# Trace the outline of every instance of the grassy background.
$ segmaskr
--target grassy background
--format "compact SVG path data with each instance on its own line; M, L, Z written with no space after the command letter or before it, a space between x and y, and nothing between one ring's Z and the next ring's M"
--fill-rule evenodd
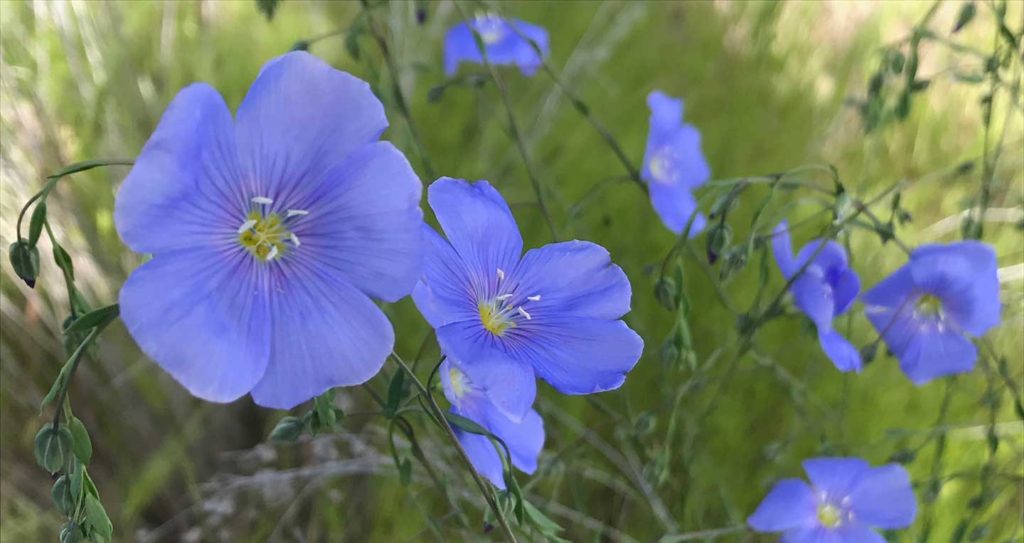
M734 362L735 317L715 295L716 283L690 258L685 273L693 340L701 370L664 366L657 355L674 319L653 298L655 271L674 241L635 186L607 181L625 172L600 138L543 73L532 79L502 69L523 137L562 237L592 240L606 246L631 279L635 293L628 321L648 343L644 358L620 391L584 398L563 397L542 385L539 405L549 433L539 473L522 480L533 503L561 523L572 541L653 541L666 534L725 528L721 541L758 540L738 527L775 480L800 475L799 461L818 454L854 454L878 463L900 456L911 471L922 508L917 524L889 537L895 541L948 541L966 520L965 540L1022 541L1024 433L1002 382L982 367L968 375L914 388L884 352L859 375L839 375L799 317L778 318L759 334L757 353ZM935 76L906 121L867 135L850 99L862 97L883 45L905 37L931 3L828 3L509 2L501 9L551 29L552 65L638 163L647 132L646 94L655 88L685 98L687 121L699 127L715 179L783 171L803 164L834 163L850 193L867 198L897 180L908 180L902 200L915 219L897 232L909 244L958 239L958 215L979 191L982 171L943 175L984 150L979 87L954 82L952 66L970 70L972 59L935 46L923 47L921 73ZM71 391L73 406L92 433L95 452L91 468L115 525L115 539L147 541L394 541L482 539L482 500L438 433L423 416L412 415L420 442L443 477L461 519L416 464L411 487L401 487L388 450L386 424L362 389L341 390L337 401L349 414L342 434L271 447L264 438L282 414L256 408L247 398L226 406L195 401L140 353L119 323L105 333L97 355L81 366ZM215 2L0 2L2 32L0 240L6 254L18 210L47 175L76 160L135 156L176 91L193 80L210 81L235 108L263 63L301 40L350 25L359 4L286 2L269 23L249 0ZM508 136L502 103L494 86L450 88L436 103L427 100L428 90L442 82L440 40L459 15L451 2L432 3L421 26L411 1L374 9L373 18L386 28L426 153L439 175L492 180L512 204L530 248L550 241L521 159ZM49 498L49 480L32 460L32 438L42 422L37 407L64 360L59 332L68 302L45 241L43 272L37 290L26 289L3 258L0 365L0 540L54 540L61 521ZM126 275L142 261L119 244L111 217L114 194L127 169L115 167L88 172L64 181L48 204L55 232L74 257L80 287L94 306L112 302ZM994 114L996 134L1007 127L985 239L996 246L1003 274L1004 326L991 333L1017 383L1024 381L1020 218L1024 193L1024 115L1002 103ZM359 59L347 54L342 37L323 39L311 51L386 90L386 69L371 37L361 36ZM904 254L867 231L845 237L866 287L903 264ZM746 309L759 291L772 297L784 284L769 260L766 285L757 258L722 287L734 304ZM399 353L413 359L429 330L408 299L386 309L396 326ZM769 204L766 222L810 216L822 206L809 191L779 194ZM768 190L756 187L745 192L729 221L742 239ZM979 5L979 18L956 39L988 52L995 36L987 6ZM389 96L385 98L393 128L386 133L423 173L407 128ZM857 311L843 323L858 346L875 339L865 319ZM960 7L943 5L932 24L940 33L951 27ZM821 231L827 216L795 233L799 245ZM382 392L394 367L390 362L370 386ZM1010 21L1022 21L1021 4L1011 4ZM994 454L987 446L990 427L1000 442ZM437 357L428 339L423 368Z

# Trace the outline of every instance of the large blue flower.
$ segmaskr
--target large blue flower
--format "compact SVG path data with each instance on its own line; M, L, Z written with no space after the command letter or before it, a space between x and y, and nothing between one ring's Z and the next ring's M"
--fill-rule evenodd
M293 52L266 63L240 107L235 121L219 93L204 83L184 88L169 106L117 195L114 218L119 235L133 251L155 255L132 273L120 292L121 315L129 331L144 351L194 395L212 401L228 402L250 392L257 404L287 409L333 387L362 383L377 373L393 346L393 328L370 297L393 302L411 292L421 265L422 214L418 206L423 186L402 154L389 143L377 141L387 126L383 108L365 82L336 70L306 52Z
M992 248L984 243L967 241L941 245L924 245L913 251L907 264L864 294L863 300L867 307L866 314L891 351L900 361L900 367L913 382L919 385L941 376L971 371L977 358L977 351L970 338L981 336L1000 323L999 286L996 257Z
M747 521L754 530L761 532L783 532L782 542L787 543L885 543L885 539L873 529L890 530L904 528L912 524L916 514L916 501L907 472L901 465L893 464L872 468L866 461L856 458L819 458L803 461L803 467L810 480L811 486L799 479L785 479L776 484Z
M462 62L483 63L483 56L473 33L479 34L487 53L487 59L492 65L516 65L524 75L531 76L541 67L542 59L529 41L535 42L545 58L549 53L549 42L548 33L544 28L514 19L504 19L495 15L480 15L469 23L463 22L455 25L447 33L444 45L444 55L445 71L449 76L454 75Z
M691 191L708 181L711 171L701 149L701 136L696 128L683 122L683 102L656 90L648 95L647 102L651 111L649 132L641 175L648 185L651 202L657 213L667 228L675 234L681 234L697 209L697 203ZM691 237L702 231L707 223L705 217L697 212L690 230Z
M782 274L788 280L802 268L813 255L815 257L790 287L796 305L816 326L822 348L840 371L860 371L862 364L858 350L832 327L832 320L847 311L854 301L860 289L860 282L856 273L849 267L846 252L839 244L833 241L814 240L802 247L794 260L787 224L784 220L773 231L772 247L775 259Z
M516 362L524 380L536 374L565 394L586 394L617 388L639 359L644 341L620 319L629 310L631 294L629 282L621 268L611 263L608 252L596 244L580 241L555 243L521 254L523 243L516 222L501 195L485 180L474 183L443 177L429 187L428 200L448 240L426 227L426 251L423 275L412 295L419 309L434 328L444 353L468 364L504 355Z
M445 395L452 405L452 412L478 423L503 441L510 452L512 465L530 475L536 470L538 458L544 442L543 421L537 412L531 408L536 392L536 384L533 376L520 371L517 363L502 356L470 364L460 364L449 358L442 363L440 374ZM478 472L484 475L498 488L505 489L502 462L493 443L488 437L455 429L458 439Z

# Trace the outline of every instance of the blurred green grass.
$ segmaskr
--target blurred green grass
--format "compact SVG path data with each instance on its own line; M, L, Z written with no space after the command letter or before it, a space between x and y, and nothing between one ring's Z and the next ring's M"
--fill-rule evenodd
M674 443L664 443L673 397L695 375L663 367L657 355L673 318L653 300L654 270L673 242L639 191L625 183L611 184L570 220L568 210L598 182L625 172L597 135L542 74L530 80L503 70L529 150L563 236L592 240L606 246L631 279L635 293L629 323L646 338L646 354L621 391L588 398L567 398L543 387L540 407L549 432L541 471L527 487L536 504L565 525L569 540L654 540L667 531L650 504L658 501L681 532L740 525L774 480L799 475L799 460L818 454L851 454L879 462L924 443L909 466L921 500L931 485L936 430L949 438L938 472L946 483L926 513L934 520L930 541L948 541L963 517L988 527L980 541L1020 541L1024 432L1006 400L994 411L1000 434L991 499L970 508L987 455L985 394L1005 391L982 371L916 389L884 354L856 376L837 374L795 317L774 322L758 336L765 363L746 358L727 372L735 318L716 300L712 283L692 261L686 269L694 343L702 363L725 347L712 379L681 398ZM848 98L862 95L883 45L903 36L931 3L768 3L508 2L502 9L552 30L552 63L637 162L647 133L646 93L656 88L685 98L687 121L699 127L715 179L782 171L805 163L834 163L849 191L866 198L900 178L910 180L902 200L915 219L898 233L908 243L957 239L956 215L979 189L978 172L952 178L928 175L980 154L983 146L978 91L938 76L905 122L866 137ZM82 366L72 389L73 405L92 433L96 451L92 468L120 540L167 541L266 540L346 541L469 540L480 538L478 497L424 417L414 420L431 458L453 479L449 489L474 522L461 529L434 488L418 478L411 490L400 487L377 417L350 416L347 435L292 447L259 446L279 414L255 408L247 398L226 407L195 401L141 354L119 324L104 335L99 355ZM191 81L209 81L236 107L262 64L303 39L349 25L359 4L288 2L267 22L250 1L220 2L5 2L0 5L2 59L0 237L4 248L13 240L16 212L48 172L84 158L135 156L174 93ZM450 88L436 104L427 100L427 90L441 83L441 38L459 16L450 1L430 5L427 23L416 25L413 2L392 4L374 13L386 26L427 154L438 174L493 181L511 203L530 247L550 241L522 163L506 132L502 104L494 88ZM3 257L0 430L0 539L16 541L54 540L60 522L50 502L48 480L32 460L31 439L41 422L37 405L63 362L58 329L66 311L57 270L46 261L38 290L30 291L14 278ZM141 260L120 245L109 214L124 168L108 168L66 179L49 205L57 234L73 254L80 285L93 304L112 302L123 279ZM1024 198L1021 116L1011 116L993 207L1019 212ZM1022 281L1004 284L1004 325L992 334L1018 383L1023 380ZM862 232L848 241L865 286L902 264L902 252ZM311 50L338 67L372 81L385 70L371 39L363 37L361 59L349 57L340 37L318 42ZM387 309L397 329L398 352L412 358L428 330L408 299ZM989 224L986 239L997 246L1001 266L1011 268L1024 262L1024 240L1012 224ZM725 286L745 308L760 286L754 261ZM419 168L404 122L386 97L392 127L387 134ZM752 188L730 218L741 235L766 191ZM939 74L952 59L937 48L926 49L923 70ZM660 487L645 483L666 447L673 452ZM339 394L348 412L371 409L363 390ZM993 34L978 21L961 38L984 49ZM875 337L860 315L847 324L859 346ZM809 216L817 206L794 193L789 218ZM916 541L922 534L921 521L892 540ZM936 25L951 27L957 7L943 7ZM811 238L823 222L797 231L797 244ZM769 296L783 285L770 263ZM950 404L941 423L938 412L948 389ZM370 385L382 391L392 367ZM1021 5L1011 3L1011 20L1020 20ZM724 540L757 539L739 531ZM768 214L780 219L781 201Z

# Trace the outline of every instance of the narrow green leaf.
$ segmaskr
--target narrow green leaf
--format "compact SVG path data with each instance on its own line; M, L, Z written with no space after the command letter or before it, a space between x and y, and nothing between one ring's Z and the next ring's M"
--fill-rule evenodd
M90 463L92 452L92 444L87 429L78 417L72 417L69 423L70 430L73 440L73 451L75 455L82 463L86 465Z
M107 541L112 537L113 531L112 524L102 504L96 496L90 494L85 497L85 524L89 531L90 537L98 536L102 541Z
M66 517L71 517L75 509L74 497L71 491L70 479L67 475L63 475L56 480L51 490L51 496L58 510Z
M386 404L384 409L388 416L394 416L404 396L404 383L405 373L403 369L394 373L389 386Z
M469 419L451 412L445 412L444 415L449 424L459 429L470 433L480 435L489 436L492 434L479 424Z
M71 334L88 330L97 327L101 327L105 326L114 320L119 316L119 304L113 304L88 312L77 319L63 332L66 334Z
M305 425L302 419L292 416L286 416L280 420L270 434L269 439L274 442L291 442L296 440L301 434Z
M523 505L526 516L535 527L544 534L556 534L562 531L563 528L528 501L524 500Z
M70 256L62 246L58 245L53 245L53 259L57 266L61 269L73 280L74 278L74 267Z
M36 206L31 217L28 234L28 243L30 247L35 247L40 237L47 215L47 209L45 199L42 199Z
M401 460L398 464L399 473L399 477L400 481L403 486L408 486L411 481L411 475L412 465L408 458Z

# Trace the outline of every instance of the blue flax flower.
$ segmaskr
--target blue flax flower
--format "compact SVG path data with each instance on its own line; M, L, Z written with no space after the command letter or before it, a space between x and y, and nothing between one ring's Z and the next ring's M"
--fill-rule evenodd
M383 108L364 81L334 69L308 53L294 51L265 65L233 118L223 99L211 86L200 83L188 86L173 99L116 196L114 219L121 238L133 251L155 255L131 274L120 292L121 315L130 333L143 350L196 397L225 403L250 392L257 404L287 409L333 387L362 383L377 373L393 346L393 327L370 297L393 302L411 292L421 265L422 214L418 206L423 186L402 154L390 144L377 140L388 125Z
M538 413L531 408L536 392L536 381L519 370L517 363L501 356L467 365L458 363L449 357L441 364L440 375L445 395L452 405L452 412L478 423L503 441L508 448L513 466L530 475L536 470L538 458L545 439L543 422ZM503 464L493 443L488 437L455 429L456 435L476 470L487 478L498 488L504 489Z
M862 365L858 350L832 327L832 320L847 311L856 298L860 288L860 282L856 273L850 268L845 250L835 241L814 240L802 247L794 260L787 224L784 220L774 229L772 243L774 256L780 270L787 281L803 267L813 255L812 261L790 287L796 305L816 326L822 348L838 369L843 372L860 370Z
M991 246L978 242L966 241L942 245L926 245L913 250L908 263L863 295L867 316L894 355L899 359L901 369L916 384L920 385L938 377L971 371L978 353L970 337L979 337L1000 323L999 285L996 256Z
M423 276L412 294L418 308L435 330L443 352L467 365L505 355L514 361L523 381L538 376L565 394L587 394L617 388L639 359L644 341L620 319L629 310L631 294L629 282L621 268L611 263L608 252L596 244L580 241L554 243L522 254L522 239L512 214L499 193L487 181L471 182L443 177L430 186L427 198L448 240L427 227Z
M907 472L901 465L893 464L873 468L866 461L856 458L817 458L804 461L803 466L811 485L799 479L788 479L777 482L748 520L748 524L757 532L783 532L783 543L885 543L885 539L874 529L890 530L904 528L913 522L916 512L916 501Z
M695 127L683 122L683 102L656 90L648 95L647 102L651 111L649 132L641 175L644 181L648 184L650 199L655 210L667 228L677 235L682 233L693 214L697 212L690 230L691 237L702 231L707 223L705 217L697 211L697 203L691 191L708 181L711 171L701 149L701 135Z
M544 28L514 19L504 19L493 14L479 15L469 23L463 22L455 25L447 33L444 45L444 60L446 73L450 76L455 74L460 63L467 62L482 64L484 59L473 32L478 33L486 51L488 62L495 65L516 65L524 75L531 76L541 67L543 59L529 42L535 42L545 58L549 53L549 40L548 33Z

